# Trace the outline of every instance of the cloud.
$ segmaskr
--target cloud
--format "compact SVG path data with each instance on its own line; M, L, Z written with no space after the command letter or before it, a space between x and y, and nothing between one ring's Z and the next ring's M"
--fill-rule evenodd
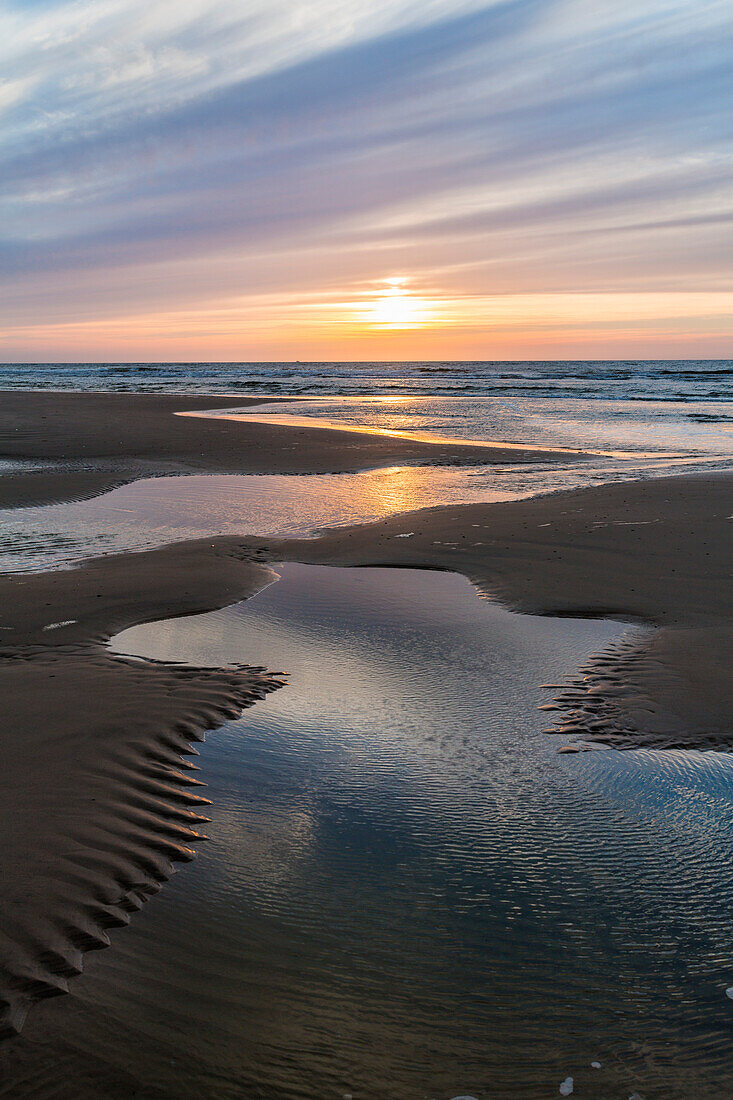
M252 0L242 5L206 0L80 0L70 3L7 4L0 14L2 169L0 176L0 285L5 284L0 322L10 325L37 307L52 322L82 318L116 295L118 313L138 311L135 283L146 286L151 310L257 291L257 268L287 293L332 287L340 253L346 278L365 283L400 266L413 280L462 294L651 288L717 290L728 276L733 65L733 37L727 4L694 0L642 0L634 6L576 0L500 0L494 3L337 0Z

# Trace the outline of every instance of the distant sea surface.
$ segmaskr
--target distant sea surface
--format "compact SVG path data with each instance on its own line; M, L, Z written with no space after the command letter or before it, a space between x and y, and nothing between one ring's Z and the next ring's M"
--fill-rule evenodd
M708 401L733 401L733 360L662 360L648 361L347 362L217 363L61 363L0 365L0 388L57 389L298 395L364 395L391 394L451 396L583 398L687 402Z

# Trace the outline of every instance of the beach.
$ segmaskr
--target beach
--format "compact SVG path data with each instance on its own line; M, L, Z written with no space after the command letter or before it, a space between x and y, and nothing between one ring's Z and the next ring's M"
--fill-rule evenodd
M302 426L291 430L250 422L246 431L235 421L174 416L178 412L258 406L263 400L235 397L198 398L166 395L9 391L0 391L0 443L4 457L24 464L39 460L60 462L62 469L7 472L0 482L0 506L23 506L94 495L139 477L175 473L320 473L362 469L415 462L531 462L555 457L553 449L486 447L453 444L443 445Z
M565 4L494 0L213 2L14 0L0 7L4 238L0 244L0 953L0 1100L730 1100L733 1095L733 813L733 396L730 171L730 10L720 3Z
M287 683L286 669L264 667L252 638L247 662L219 667L115 654L107 644L115 635L136 625L197 615L251 599L278 580L278 563L357 569L381 567L459 574L489 599L521 615L637 624L639 630L610 644L546 693L545 706L554 720L547 742L571 758L587 749L733 749L731 663L733 656L733 474L721 471L625 481L503 502L437 506L301 537L212 536L134 553L104 555L71 568L0 575L6 793L1 812L7 843L0 901L6 917L0 954L4 1036L20 1031L32 1003L68 989L68 980L81 972L84 952L109 943L109 929L123 924L170 876L174 862L191 859L208 813L186 758L205 731L215 729ZM0 503L13 508L92 497L139 478L187 474L319 474L389 466L554 463L558 449L422 441L323 428L176 416L181 412L254 407L257 398L5 391L0 397L0 451L11 466L0 476Z

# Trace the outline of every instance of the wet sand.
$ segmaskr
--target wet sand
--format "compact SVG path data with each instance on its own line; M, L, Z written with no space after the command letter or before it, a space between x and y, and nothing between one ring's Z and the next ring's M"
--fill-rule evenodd
M631 746L732 748L733 566L733 476L694 476L610 485L509 503L432 508L303 540L219 538L171 545L152 552L103 557L72 570L0 577L0 674L3 686L6 795L0 813L6 844L0 900L5 917L0 942L0 989L6 1033L19 1027L32 1000L65 990L85 950L107 944L106 928L121 923L171 873L173 861L190 858L201 820L181 756L208 730L279 685L279 679L260 668L200 669L116 658L105 649L109 636L135 623L210 610L247 598L273 579L268 560L345 565L394 565L457 571L515 610L551 615L618 617L655 626L644 642L593 659L584 679L561 690L554 704L565 717L564 740ZM478 447L454 448L319 430L301 430L174 417L173 410L225 406L225 400L135 396L13 393L2 395L3 458L83 461L97 484L75 482L76 473L9 474L0 480L0 498L6 503L27 503L34 477L33 500L101 491L105 477L132 480L146 464L162 471L310 471L363 467L396 461L445 461L460 453L476 463Z
M336 530L316 540L248 541L246 545L266 551L269 559L340 565L388 565L446 569L464 574L480 589L516 611L543 615L615 618L655 626L644 642L593 658L576 683L566 685L547 708L560 711L564 720L558 731L569 737L618 747L733 748L733 682L729 673L733 658L733 474L709 476L695 475L615 484L548 495L515 502L433 508L395 516L373 524Z
M183 412L255 406L273 400L210 396L205 398L142 394L0 391L0 457L23 462L55 462L56 468L6 472L0 479L0 507L15 507L90 497L135 479L163 474L200 473L316 473L351 472L384 466L429 463L527 463L570 459L568 452L487 444L433 443L317 427L285 427L277 424L174 415Z
M2 741L5 787L0 814L0 828L4 837L0 937L0 1036L19 1030L32 1001L68 990L68 979L82 970L82 952L108 945L107 928L124 924L172 872L172 862L190 859L203 821L198 782L182 758L203 735L277 687L281 681L257 667L207 669L122 659L106 650L106 640L124 626L241 600L260 590L275 576L266 567L217 552L211 545L192 542L153 552L98 559L75 570L37 574L24 579L0 577L0 679L3 703Z

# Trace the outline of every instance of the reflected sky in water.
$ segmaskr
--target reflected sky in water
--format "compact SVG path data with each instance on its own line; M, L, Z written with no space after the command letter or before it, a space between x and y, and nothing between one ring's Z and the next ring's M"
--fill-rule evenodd
M566 381L564 393L558 395L497 397L403 396L360 396L311 398L288 404L274 403L245 411L255 416L264 414L321 418L348 426L391 432L424 434L455 439L498 441L519 444L559 448L650 453L658 452L705 456L731 455L733 448L733 419L729 393L726 400L684 400L624 399L582 395L588 381L579 375L575 389Z
M365 522L403 511L450 504L512 500L544 492L670 471L670 463L648 462L623 463L600 459L585 463L516 465L392 467L350 474L308 475L203 475L145 478L90 500L32 508L0 510L0 570L11 572L61 567L104 553L151 548L172 541L223 534L289 536L316 534L319 528ZM674 468L685 470L684 460Z
M370 521L395 512L446 504L500 501L606 482L718 467L731 454L732 424L729 403L698 400L688 402L515 397L509 398L381 397L311 399L291 405L264 405L261 409L303 413L346 424L386 431L414 432L460 439L486 439L573 450L588 448L614 452L577 462L571 454L549 463L509 465L394 467L361 472L305 476L255 476L225 475L147 478L89 501L0 512L0 571L19 571L66 566L85 557L112 552L150 548L164 542L219 534L306 535L321 527Z
M161 1096L188 1094L222 1097L446 1098L467 1094L486 1100L553 1096L569 1074L578 1097L721 1098L731 1096L733 1005L724 992L733 982L729 904L733 858L730 758L722 755L600 751L577 756L557 755L557 740L542 733L541 683L571 675L587 656L629 632L619 624L517 617L481 599L460 576L409 570L343 569L286 565L281 580L247 603L211 614L133 628L114 642L120 651L213 664L243 660L290 672L290 684L208 737L201 760L213 803L209 845L76 985L73 1010L41 1010L28 1035L40 1075L57 1059L72 1072L91 1065L97 1081L124 1080L129 1090L145 1081Z
M541 466L520 470L504 467L484 467L460 470L450 467L393 467L353 474L323 475L201 475L143 479L91 500L41 507L0 511L0 570L17 571L63 566L87 557L114 551L144 549L172 541L221 534L304 536L321 527L363 522L395 513L438 504L511 499L536 492L535 486L548 476Z

